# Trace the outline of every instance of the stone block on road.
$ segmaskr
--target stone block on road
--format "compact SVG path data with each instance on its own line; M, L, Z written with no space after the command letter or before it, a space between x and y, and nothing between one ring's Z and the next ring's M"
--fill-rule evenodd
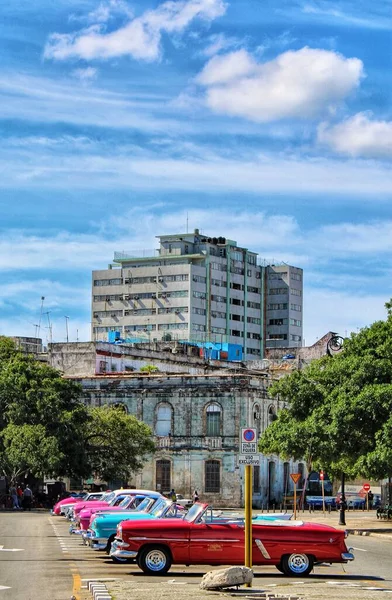
M251 583L253 578L253 571L247 567L228 567L230 568L221 569L208 572L204 575L200 584L200 589L213 590L213 589L228 588Z

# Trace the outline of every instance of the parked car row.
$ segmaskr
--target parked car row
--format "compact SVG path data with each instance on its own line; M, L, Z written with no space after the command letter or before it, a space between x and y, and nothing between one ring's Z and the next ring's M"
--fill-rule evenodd
M136 563L143 572L152 575L161 575L167 572L173 564L198 565L243 565L245 552L245 530L243 517L214 510L205 503L196 502L188 510L183 506L164 497L158 492L146 490L117 490L105 493L99 500L87 496L80 501L65 503L54 507L53 514L64 514L71 520L70 533L77 535L95 551L107 551L114 562ZM351 549L346 546L344 531L325 525L290 520L290 514L256 515L252 523L253 553L253 565L273 565L281 572L289 576L307 576L318 563L346 563L355 559Z

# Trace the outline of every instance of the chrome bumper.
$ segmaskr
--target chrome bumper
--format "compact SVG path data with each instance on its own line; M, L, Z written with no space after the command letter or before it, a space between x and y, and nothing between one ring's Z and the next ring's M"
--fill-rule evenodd
M344 561L351 561L355 560L355 557L352 551L354 549L349 547L348 552L342 553L341 556Z
M71 524L69 528L69 534L72 535L81 535L83 534L83 530L82 530L78 527L74 526L76 525Z
M138 553L135 551L128 551L123 548L123 542L122 542L118 540L114 540L112 543L110 551L110 556L113 556L117 558L136 558Z

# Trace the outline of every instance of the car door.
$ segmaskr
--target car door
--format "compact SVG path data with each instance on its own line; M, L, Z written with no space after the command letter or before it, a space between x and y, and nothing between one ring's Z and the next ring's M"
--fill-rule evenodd
M190 564L226 564L231 565L240 564L244 564L245 555L244 542L244 527L237 524L227 523L200 522L191 524L190 533Z

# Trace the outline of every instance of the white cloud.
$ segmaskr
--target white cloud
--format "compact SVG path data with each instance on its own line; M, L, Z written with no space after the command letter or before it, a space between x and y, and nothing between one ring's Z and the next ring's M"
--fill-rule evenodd
M265 122L288 118L310 118L332 109L357 87L363 73L363 64L358 58L347 58L335 52L305 47L297 51L286 51L270 62L258 63L244 49L221 56L213 57L207 64L197 78L197 82L206 86L206 104L216 112L243 117L258 122Z
M85 83L85 82L89 82L95 79L97 75L97 69L92 67L89 67L85 68L79 68L72 71L71 74L74 77Z
M366 113L359 113L342 122L330 127L326 124L322 124L319 128L318 133L318 141L329 146L337 152L354 156L362 156L379 158L392 157L392 121L386 121L374 120Z
M367 326L379 319L385 320L386 314L384 305L388 299L388 291L378 294L364 293L360 294L347 290L341 292L318 286L314 288L307 287L305 283L304 296L304 341L307 346L313 344L327 332L332 331L344 336L357 332L359 328ZM306 270L305 272L305 281L306 283Z
M211 35L208 40L208 44L201 53L203 55L209 57L213 56L217 54L223 50L226 50L230 48L237 47L242 43L237 37L227 36L222 33Z
M182 0L175 2L169 0L159 5L156 9L146 11L140 16L132 20L124 26L112 32L106 33L102 24L97 24L78 32L70 34L62 34L56 33L51 35L45 48L44 57L63 61L70 58L97 59L107 59L127 55L139 60L152 61L160 60L161 52L161 36L163 32L170 33L180 33L186 29L193 20L200 19L211 21L224 14L226 7L224 0Z

